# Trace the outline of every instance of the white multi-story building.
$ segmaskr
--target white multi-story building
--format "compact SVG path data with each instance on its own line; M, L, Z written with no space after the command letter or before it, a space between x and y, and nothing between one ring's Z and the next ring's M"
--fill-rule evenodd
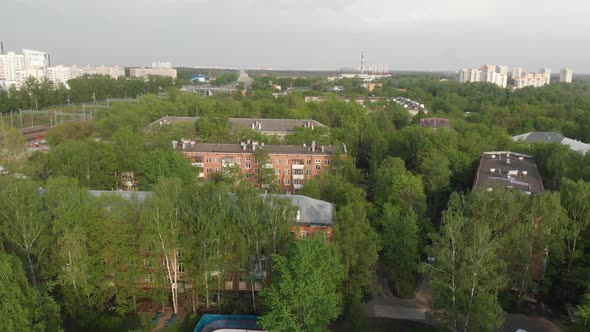
M573 70L571 69L565 68L561 70L560 75L560 82L567 83L571 83L573 78Z
M9 52L6 54L0 55L0 84L5 87L8 87L13 85L20 88L29 77L33 77L39 80L42 80L46 77L49 58L47 53L33 50L23 49L21 54L17 54L14 52Z
M146 67L138 68L130 68L130 76L136 78L140 78L147 79L151 76L164 76L171 77L175 79L177 78L177 70L171 66L171 62L153 62L151 68L144 68Z
M507 86L508 73L508 68L504 66L484 65L479 69L461 69L459 72L459 82L463 83L468 82L487 82L492 83L504 88Z
M521 88L530 86L531 87L539 87L550 84L550 78L551 70L546 68L541 68L538 73L522 72L518 78L514 78L514 88L518 89Z
M117 66L99 66L89 65L81 66L75 65L71 67L72 71L72 78L79 77L85 75L102 75L109 76L114 78L123 77L125 76L125 67Z
M521 68L512 68L511 75L511 79L517 79L521 77L523 73L523 69Z
M56 85L63 85L67 87L67 81L73 78L72 74L72 68L68 66L59 65L47 68L47 79L52 82Z

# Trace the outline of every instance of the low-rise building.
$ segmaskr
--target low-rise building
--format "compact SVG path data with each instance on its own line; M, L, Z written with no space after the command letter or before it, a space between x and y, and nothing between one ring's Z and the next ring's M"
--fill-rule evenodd
M424 118L420 119L420 126L424 128L430 128L435 130L444 129L452 129L451 123L449 119L442 118L436 117L430 117L428 118Z
M151 76L161 76L170 77L176 80L177 76L177 70L171 66L170 62L153 62L151 68L147 68L143 67L139 68L130 68L130 77L147 79Z
M532 156L524 154L507 151L491 151L483 153L480 162L476 175L472 190L474 191L482 189L492 191L497 188L502 188L521 191L527 194L537 194L545 191L539 171Z
M276 137L281 141L288 135L294 132L296 128L308 128L312 129L326 126L318 121L302 119L275 119L253 118L228 118L233 130L243 130L250 129L266 136L271 136ZM198 117L175 117L165 116L153 122L145 128L149 131L167 130L171 124L186 122L194 122L198 121Z
M519 135L513 136L512 140L516 142L539 143L557 143L568 146L571 150L579 152L585 154L590 152L590 144L587 144L580 141L568 138L559 133L553 132L530 132Z
M238 170L245 181L249 181L257 187L270 185L263 182L262 174L267 173L269 169L275 174L274 185L287 194L298 193L307 180L319 179L322 173L331 166L333 157L341 147L337 146L321 146L313 142L309 145L265 145L256 141L249 141L238 144L214 144L183 140L179 142L173 140L173 148L181 152L191 160L192 165L200 169L199 177L206 180L216 176L232 175ZM268 160L258 160L258 156L263 153L267 156Z

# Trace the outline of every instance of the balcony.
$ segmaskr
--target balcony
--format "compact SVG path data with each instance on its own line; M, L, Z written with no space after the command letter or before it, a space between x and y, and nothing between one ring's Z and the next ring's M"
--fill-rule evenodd
M196 167L204 168L202 167L204 167L204 163L202 162L193 162L192 161L191 166Z
M295 184L294 183L293 188L297 190L302 188L304 186L301 184Z
M223 167L232 167L236 164L232 161L223 161Z
M267 164L262 165L262 168L269 169L269 168L273 168L272 164L267 163Z
M305 176L304 174L295 175L294 173L292 177L295 180L302 180L306 177Z
M293 164L292 167L293 170L299 169L303 170L305 166L306 165L300 164Z
M198 173L198 177L200 178L204 178L205 174L203 172L199 172L201 173Z

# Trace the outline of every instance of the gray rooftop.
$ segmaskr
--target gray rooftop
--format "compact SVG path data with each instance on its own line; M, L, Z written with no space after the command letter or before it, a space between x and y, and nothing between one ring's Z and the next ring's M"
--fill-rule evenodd
M331 226L333 222L334 212L334 205L328 202L307 197L308 196L296 195L267 195L269 196L285 198L290 200L293 206L295 206L299 211L299 219L294 222L300 224L306 224L318 226ZM137 199L140 203L152 196L153 193L148 191L117 191L95 190L89 190L90 194L95 197L111 195L122 197L126 199Z
M250 129L262 132L292 132L295 128L302 127L326 127L325 125L315 120L295 119L276 119L254 118L229 118L229 122L232 124L233 128L239 130ZM165 116L151 123L146 127L149 129L156 129L165 125L183 122L196 122L199 117L179 117Z
M544 187L541 178L534 160L532 156L508 151L493 151L489 152L484 152L482 156L473 186L473 190L477 190L483 188L490 191L497 187L501 187L512 190L519 190L529 194L540 193L544 192Z
M256 150L264 150L270 154L301 154L328 155L332 155L336 153L340 147L338 146L324 146L316 145L314 150L311 145L301 145L261 144L257 144ZM252 153L256 151L252 149L253 144L244 142L244 147L240 144L225 144L189 142L184 145L184 149L182 143L177 143L177 150L184 152L190 152L203 153L207 152L228 153Z
M568 146L571 150L583 153L587 153L590 152L590 145L573 139L568 138L559 133L553 132L530 132L525 134L517 135L512 137L513 141L518 142L522 141L532 143L559 143Z

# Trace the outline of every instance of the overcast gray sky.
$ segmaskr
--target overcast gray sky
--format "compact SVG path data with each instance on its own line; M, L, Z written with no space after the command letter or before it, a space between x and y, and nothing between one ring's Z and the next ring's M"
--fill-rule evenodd
M359 66L361 49L365 51L365 65L386 63L394 70L456 70L462 67L478 67L485 63L500 64L532 70L547 66L555 72L564 67L573 68L575 72L590 73L590 0L267 0L0 0L0 40L4 41L6 50L18 51L22 48L44 50L51 54L52 64L115 64L131 66L149 65L154 60L170 61L176 66L221 66L245 68L324 69Z

